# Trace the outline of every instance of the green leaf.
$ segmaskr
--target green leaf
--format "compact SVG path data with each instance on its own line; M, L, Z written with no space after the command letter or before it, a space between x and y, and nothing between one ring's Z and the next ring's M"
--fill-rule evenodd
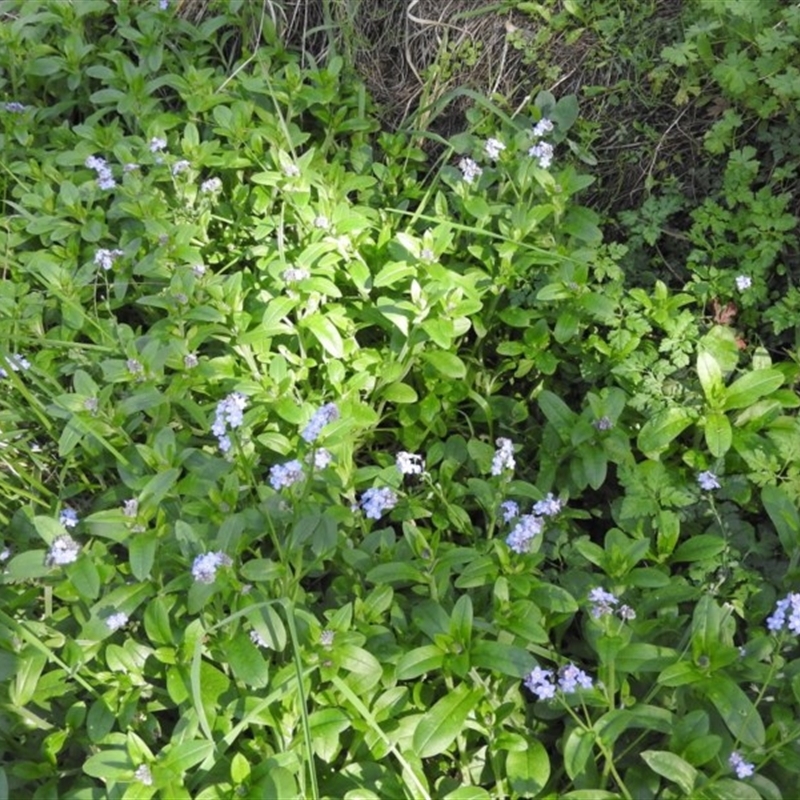
M341 666L351 673L346 680L351 689L357 694L362 697L379 682L382 676L382 667L376 658L366 650L355 645L345 644L337 648L336 654Z
M251 640L249 635L240 630L232 639L225 644L224 652L226 661L236 678L247 685L257 688L267 687L269 680L269 667L260 650Z
M48 659L46 654L39 652L28 646L19 656L17 671L13 682L9 685L8 690L11 702L16 707L21 708L27 705L34 698L37 685Z
M345 712L337 708L323 708L315 711L309 715L309 724L314 752L324 762L331 764L341 750L342 744L341 734L351 726L351 720Z
M470 661L473 666L490 670L519 679L531 672L536 665L534 658L526 649L499 642L479 640L474 642L470 654Z
M578 612L578 604L569 592L562 588L551 584L544 583L533 588L529 593L528 597L541 608L558 613L572 614Z
M492 795L484 788L477 786L461 786L444 796L444 800L491 800Z
M700 350L697 359L697 372L707 402L711 408L716 409L720 407L724 390L723 376L721 367L712 354L706 350Z
M392 262L385 265L375 277L373 280L373 287L384 287L392 285L407 278L415 277L417 272L416 268L405 262Z
M127 752L123 749L109 749L93 754L83 762L82 769L86 775L108 782L113 782L122 779L130 779L134 767Z
M547 390L543 390L539 394L537 401L542 412L555 429L563 441L569 441L572 430L577 421L578 417L563 400L553 393Z
M206 740L195 740L182 742L167 748L166 752L157 763L160 770L170 773L176 777L183 776L185 772L211 755L214 749L214 743Z
M712 456L716 458L722 458L730 449L732 445L732 430L731 425L727 417L724 413L717 411L712 411L706 415L705 419L704 434L707 445Z
M467 373L466 366L462 360L454 354L446 351L427 351L422 353L422 358L437 370L441 374L448 378L455 379L461 379L465 378Z
M471 598L468 594L464 594L459 598L454 607L451 615L450 626L450 633L454 640L464 647L469 648L472 635L473 623L473 610Z
M100 576L93 559L83 554L76 562L67 566L66 571L71 583L82 597L93 600L98 597L100 590Z
M383 392L383 398L385 401L392 402L399 404L405 404L416 403L419 398L417 393L410 385L403 383L393 383L386 387Z
M782 546L789 557L795 556L800 546L800 515L794 503L783 489L777 486L767 485L762 489L761 500L777 532Z
M482 691L468 688L465 684L459 684L456 688L438 701L421 718L414 732L412 746L419 758L427 758L437 755L447 750L463 729L464 723L483 695Z
M163 499L176 482L180 474L180 469L176 468L170 468L153 476L145 486L140 494L139 501L141 507L154 509L160 505Z
M714 558L725 549L725 542L723 538L719 536L711 534L699 534L681 544L673 553L671 559L674 562L685 562L702 561Z
M674 407L658 413L645 423L639 433L637 440L638 448L649 458L655 458L673 442L693 421L693 415L685 409Z
M727 388L724 394L723 410L741 409L753 404L757 400L777 390L784 383L784 374L775 368L767 368L752 371L742 376Z
M338 330L328 317L321 314L311 314L301 320L301 326L308 329L327 353L335 358L343 358L345 353L344 348L344 343Z
M543 790L550 776L551 769L548 754L544 747L538 740L530 738L526 750L509 752L506 759L506 773L511 786L515 793L521 796L535 796Z
M130 541L129 546L129 561L133 575L137 580L142 581L148 580L154 563L157 544L157 534L153 532L136 533Z
M666 751L647 750L641 753L641 757L654 772L678 785L682 791L688 795L693 793L698 773L688 762L673 753Z
M575 727L568 736L564 748L564 766L571 780L585 773L587 763L591 756L595 740L595 731Z
M714 676L697 684L697 688L704 693L716 708L732 735L746 747L756 749L763 747L765 742L765 729L760 714L746 694L737 683L723 673L717 672Z

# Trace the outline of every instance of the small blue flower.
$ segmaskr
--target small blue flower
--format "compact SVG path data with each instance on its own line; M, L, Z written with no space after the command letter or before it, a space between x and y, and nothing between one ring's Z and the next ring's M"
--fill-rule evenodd
M278 491L284 488L288 488L303 479L304 474L302 464L297 460L293 460L283 464L275 465L270 469L269 481L272 488Z
M67 528L72 528L78 525L79 519L77 512L73 509L69 507L65 507L60 511L59 520L62 525Z
M380 488L371 488L366 490L362 495L360 503L362 510L367 518L376 520L380 518L385 512L394 508L397 503L397 496L391 488L385 487Z
M705 491L710 491L721 488L721 486L717 477L712 471L705 471L698 474L697 481L701 489Z
M529 552L530 544L534 537L541 533L543 526L541 518L531 515L523 515L506 539L506 543L512 551L521 554Z
M504 522L508 523L519 516L520 511L519 506L514 500L508 500L501 503L500 507Z
M591 613L593 617L598 618L612 614L614 606L618 605L619 599L611 593L606 591L600 587L596 587L589 592L588 599L592 604Z
M750 777L754 774L755 769L753 764L744 760L744 759L738 751L731 752L729 759L729 765L735 770L737 778L742 779Z
M775 612L766 620L767 627L771 632L775 633L785 628L797 635L800 635L800 593L791 593L776 604Z
M313 443L319 436L324 427L339 418L339 411L335 403L327 403L317 410L301 433L301 438L308 443Z
M515 466L514 454L512 441L507 438L501 437L496 440L497 447L492 462L491 473L494 477L502 474L504 470L513 470Z
M542 701L554 698L556 691L556 686L554 680L554 676L552 670L544 670L539 667L535 667L524 680L524 684L532 693L536 695L538 700Z
M561 511L562 505L562 501L553 497L552 493L548 493L545 499L535 503L532 510L535 515L540 516L555 516Z
M570 663L559 670L559 688L566 694L574 693L578 687L585 689L591 689L593 685L592 679L582 670Z
M196 557L193 562L192 573L194 580L199 583L209 584L214 582L218 568L222 566L230 566L232 562L229 556L221 552L211 552Z

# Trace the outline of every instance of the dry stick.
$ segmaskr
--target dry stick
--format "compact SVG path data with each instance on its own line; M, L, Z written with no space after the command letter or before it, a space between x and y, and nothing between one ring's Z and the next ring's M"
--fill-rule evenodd
M661 148L671 130L676 126L691 107L691 103L687 105L663 133L655 149L649 166L645 174L645 178L650 178L658 155Z

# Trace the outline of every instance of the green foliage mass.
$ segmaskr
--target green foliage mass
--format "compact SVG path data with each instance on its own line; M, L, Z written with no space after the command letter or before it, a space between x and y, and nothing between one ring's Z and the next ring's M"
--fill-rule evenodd
M233 7L193 24L157 2L0 2L0 248L0 523L0 797L64 798L573 798L781 798L800 782L800 570L800 439L797 347L786 350L800 300L791 265L797 219L789 187L798 170L794 52L800 14L780 3L698 3L689 10L684 38L665 47L657 79L686 97L721 91L728 107L706 136L709 191L688 210L676 181L627 216L628 241L604 242L605 218L579 201L592 180L577 96L540 91L515 114L477 97L468 125L431 158L416 131L382 131L368 95L340 57L311 68L284 46L264 15L261 40L240 55L250 29ZM668 276L651 275L658 244L679 213L688 213L680 262ZM620 31L609 11L604 31Z

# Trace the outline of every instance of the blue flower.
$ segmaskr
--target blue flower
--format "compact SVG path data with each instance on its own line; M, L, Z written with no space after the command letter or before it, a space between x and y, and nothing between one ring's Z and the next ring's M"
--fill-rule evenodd
M742 779L753 776L755 770L753 764L744 760L744 759L738 751L731 752L729 759L729 765L735 770L737 778Z
M774 633L779 632L782 628L787 628L794 634L800 634L800 593L791 593L783 599L777 602L774 613L767 619L767 628Z
M507 523L511 522L514 519L519 516L519 506L514 500L508 500L501 503L500 507L503 517L503 521Z
M376 520L380 518L385 512L394 508L397 503L397 496L391 488L385 487L380 488L371 488L366 490L362 495L360 503L362 509L367 518Z
M506 543L512 551L520 554L527 553L530 548L530 544L532 540L536 535L540 534L543 528L542 519L533 515L523 515L519 520L514 528L506 539Z
M596 587L590 591L588 598L592 605L591 613L593 617L599 618L613 613L613 607L618 605L619 601L617 597L611 593L606 591L600 587Z
M301 480L304 475L302 464L297 460L293 460L283 464L275 465L270 469L269 481L272 488L278 491L284 488L288 488Z
M512 441L507 438L501 437L496 440L497 447L492 462L491 473L494 477L502 474L504 470L513 470L515 466L514 454Z
M60 513L59 520L62 525L67 528L72 528L78 525L79 519L77 512L73 509L69 507L64 507Z
M318 437L324 427L339 418L339 411L337 407L334 403L327 403L318 409L314 414L309 422L301 433L301 438L308 443L313 443Z
M705 491L710 491L721 488L721 486L717 477L712 471L705 471L698 474L697 481L701 489Z
M232 561L229 556L221 552L211 552L196 557L193 562L192 573L194 580L199 583L208 584L213 583L216 577L217 569L222 566L227 566L231 565Z

